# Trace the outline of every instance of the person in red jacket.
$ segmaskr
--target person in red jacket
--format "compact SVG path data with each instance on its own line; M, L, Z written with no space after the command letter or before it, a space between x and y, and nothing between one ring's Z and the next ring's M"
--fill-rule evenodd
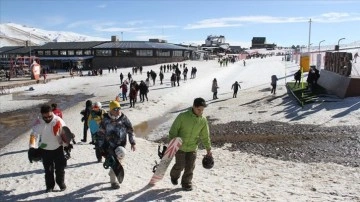
M53 113L61 118L63 118L62 113L62 112L58 107L57 109L57 104L56 103L52 103L51 105Z

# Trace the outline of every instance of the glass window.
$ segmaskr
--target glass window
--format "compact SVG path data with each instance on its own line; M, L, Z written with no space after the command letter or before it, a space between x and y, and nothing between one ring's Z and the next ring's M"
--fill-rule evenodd
M96 56L112 56L112 51L110 50L96 50Z
M117 53L118 56L128 57L131 56L136 56L136 54L135 50L118 50Z
M52 55L51 54L51 52L52 51L49 50L45 51L45 55L48 56Z
M59 53L59 51L58 50L54 50L50 53L52 53L52 55L58 55Z
M68 55L74 55L74 50L68 50Z
M183 51L173 51L173 56L183 56Z
M168 50L157 50L156 53L157 56L161 56L168 57L170 56L170 51Z
M76 55L83 55L83 54L82 50L76 50Z
M136 50L136 56L153 56L153 51L151 50Z
M92 54L91 50L85 50L84 53L84 55L92 55Z
M68 55L67 54L66 50L61 50L60 53L60 55L64 56Z
M44 55L44 51L37 51L37 54L40 56Z

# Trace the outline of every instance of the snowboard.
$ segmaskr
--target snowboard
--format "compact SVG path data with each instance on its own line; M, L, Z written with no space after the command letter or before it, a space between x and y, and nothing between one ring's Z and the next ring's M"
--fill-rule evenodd
M110 154L110 153L105 156L105 163L104 161L103 166L106 170L107 169L111 167L111 168L114 172L119 183L121 184L124 178L124 171L123 167L117 158L114 155L116 154Z
M94 120L90 120L89 123L89 127L91 134L95 134L99 129L99 124Z
M177 137L175 138L174 138L170 141L166 150L162 158L153 175L149 183L151 185L153 185L159 181L162 180L166 172L166 171L175 155L177 151L178 151L182 144L182 139L178 137Z

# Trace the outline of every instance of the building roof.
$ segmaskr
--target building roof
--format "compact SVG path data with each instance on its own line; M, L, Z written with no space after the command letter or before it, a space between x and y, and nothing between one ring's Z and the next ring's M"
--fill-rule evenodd
M106 42L101 44L94 47L92 48L97 49L159 49L184 50L188 50L188 48L168 43L151 42L145 41L116 41L114 42Z
M50 42L43 45L35 49L38 50L52 50L50 49L56 50L60 50L85 49L90 49L100 44L105 43L105 41L92 41L88 42Z
M25 46L5 46L0 48L0 53L5 53L5 52L17 49L24 47Z
M30 52L30 50L33 50L37 48L38 47L40 46L31 46L25 47L27 46L22 46L22 47L15 49L7 51L6 54L26 54Z

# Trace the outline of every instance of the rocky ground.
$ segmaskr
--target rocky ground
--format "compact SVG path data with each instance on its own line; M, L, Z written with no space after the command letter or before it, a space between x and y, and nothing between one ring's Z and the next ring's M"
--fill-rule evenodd
M227 149L232 150L237 150L282 160L308 163L313 162L330 162L340 164L345 166L358 167L360 164L360 127L356 126L321 127L314 125L295 125L274 121L263 123L254 123L245 121L237 121L224 124L214 124L214 120L209 119L211 135L213 146L222 146L226 143L232 143L232 146Z

